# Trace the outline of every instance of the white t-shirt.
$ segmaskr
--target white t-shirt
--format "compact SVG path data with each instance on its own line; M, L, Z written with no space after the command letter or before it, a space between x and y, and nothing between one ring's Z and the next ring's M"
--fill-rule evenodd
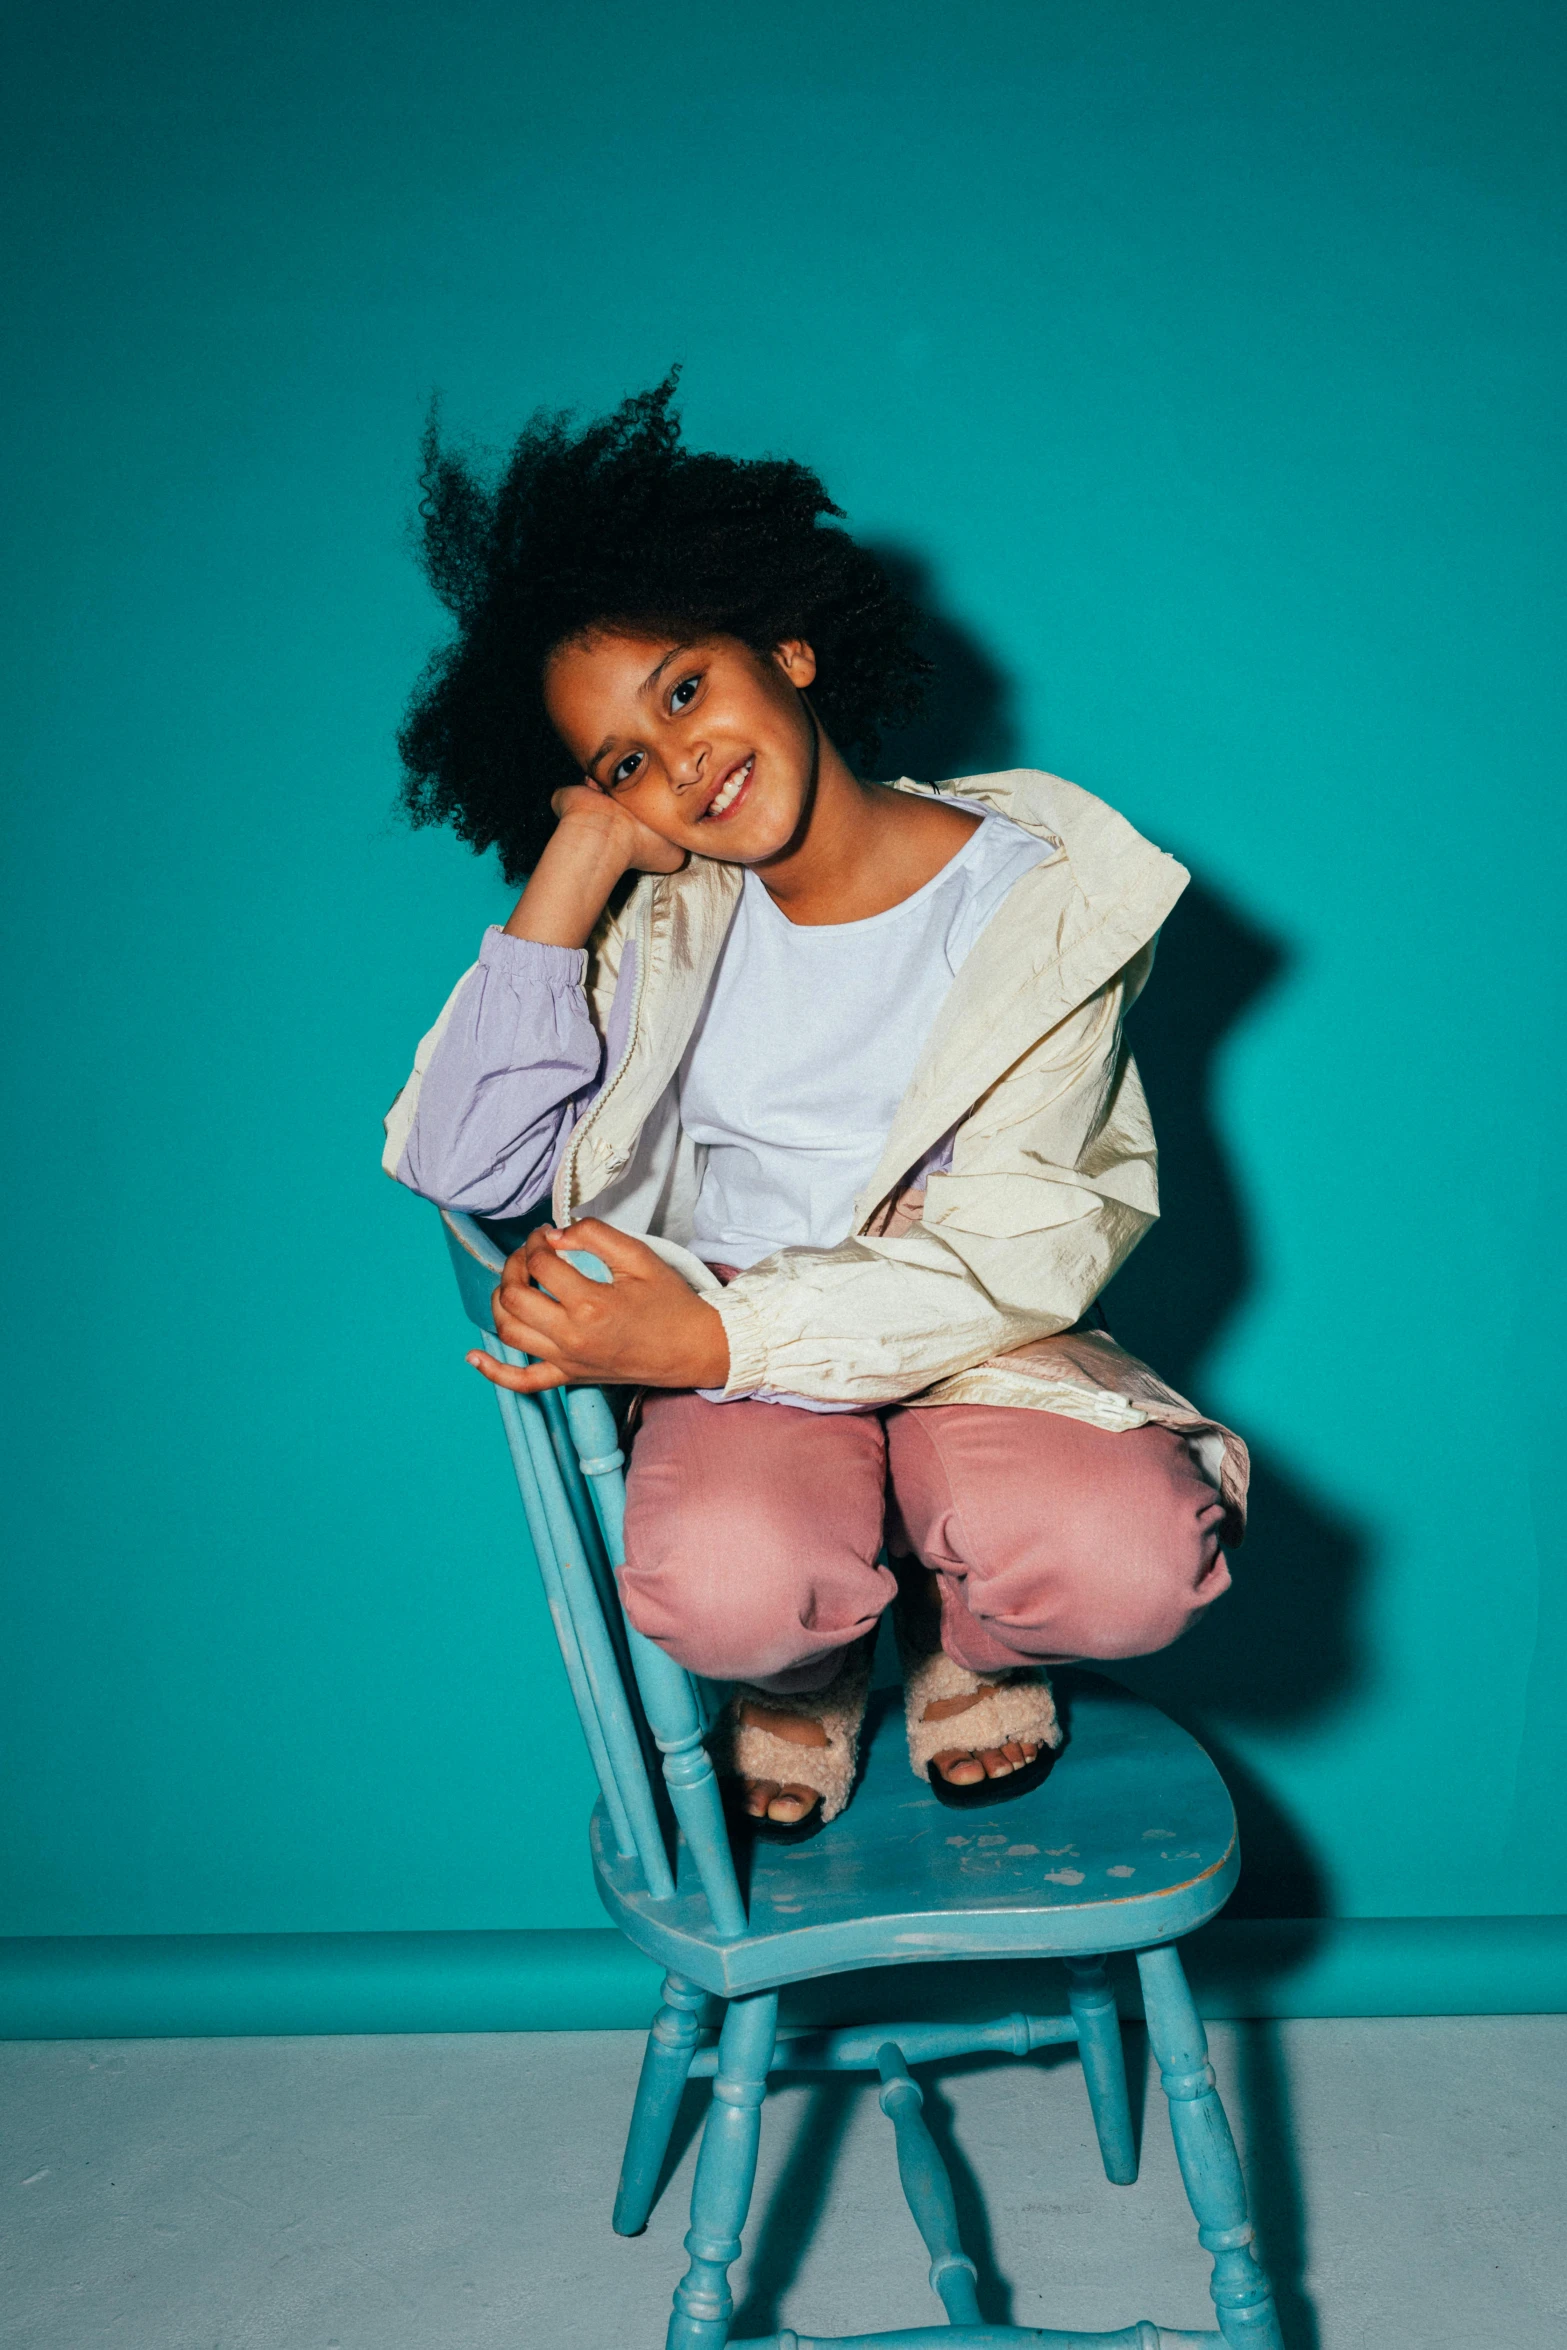
M930 881L898 905L858 922L810 927L791 924L750 870L680 1075L680 1118L685 1131L706 1150L691 1246L703 1260L744 1270L782 1245L832 1247L848 1236L857 1192L871 1173L951 982L989 919L1022 874L1056 852L1002 816L986 815L966 843Z

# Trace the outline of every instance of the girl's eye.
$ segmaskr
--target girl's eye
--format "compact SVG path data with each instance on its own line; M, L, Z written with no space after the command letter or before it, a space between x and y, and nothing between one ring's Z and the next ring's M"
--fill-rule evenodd
M609 788L615 789L629 782L640 763L641 754L630 754L614 766L608 778Z
M670 696L670 707L672 712L678 712L688 707L700 683L699 676L693 675L680 681L673 689Z

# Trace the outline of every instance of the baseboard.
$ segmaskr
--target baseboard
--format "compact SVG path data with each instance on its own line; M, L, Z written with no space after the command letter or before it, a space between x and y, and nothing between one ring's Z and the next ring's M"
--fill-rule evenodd
M231 2036L629 2028L646 2024L657 2003L660 1972L609 1927L506 1932L281 1934L0 1939L0 2038Z
M645 2026L657 2001L657 1970L610 1928L491 1932L0 1939L0 2038L128 2038L632 2028ZM1199 2004L1213 2018L1567 2012L1567 1916L1319 1920L1218 1920L1184 1945ZM1053 2005L1053 1977L1015 1963L893 1970L820 1982L795 2004L815 2017L854 2020L855 2016ZM1124 2008L1135 2011L1135 1975L1118 1969Z

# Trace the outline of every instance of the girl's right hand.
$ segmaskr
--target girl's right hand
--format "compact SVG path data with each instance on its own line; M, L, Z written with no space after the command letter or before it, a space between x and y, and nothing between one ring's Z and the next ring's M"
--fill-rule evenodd
M576 948L586 945L612 893L626 872L674 873L686 864L685 853L642 824L611 796L583 783L558 790L551 799L558 821L505 928L508 935L547 944Z
M552 795L552 806L561 825L591 829L604 843L611 844L622 869L654 873L673 873L684 868L687 854L644 825L611 795L586 784L562 787Z

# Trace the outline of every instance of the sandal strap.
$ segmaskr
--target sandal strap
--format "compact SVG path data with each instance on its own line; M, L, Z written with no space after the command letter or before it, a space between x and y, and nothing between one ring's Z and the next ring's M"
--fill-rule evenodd
M1000 1748L1014 1742L1055 1749L1063 1740L1048 1676L1040 1667L1016 1668L997 1674L975 1672L948 1657L942 1649L921 1654L906 1638L900 1640L905 1672L905 1714L911 1769L922 1782L936 1754ZM957 1715L934 1721L922 1719L927 1706L936 1700L975 1695L976 1702Z
M781 1696L743 1683L735 1684L713 1736L713 1752L720 1769L733 1777L808 1787L820 1796L823 1820L830 1821L845 1808L854 1784L860 1732L868 1703L872 1643L863 1639L852 1645L833 1680L820 1691ZM741 1722L740 1710L747 1702L818 1724L827 1736L824 1747L799 1745L770 1730Z

